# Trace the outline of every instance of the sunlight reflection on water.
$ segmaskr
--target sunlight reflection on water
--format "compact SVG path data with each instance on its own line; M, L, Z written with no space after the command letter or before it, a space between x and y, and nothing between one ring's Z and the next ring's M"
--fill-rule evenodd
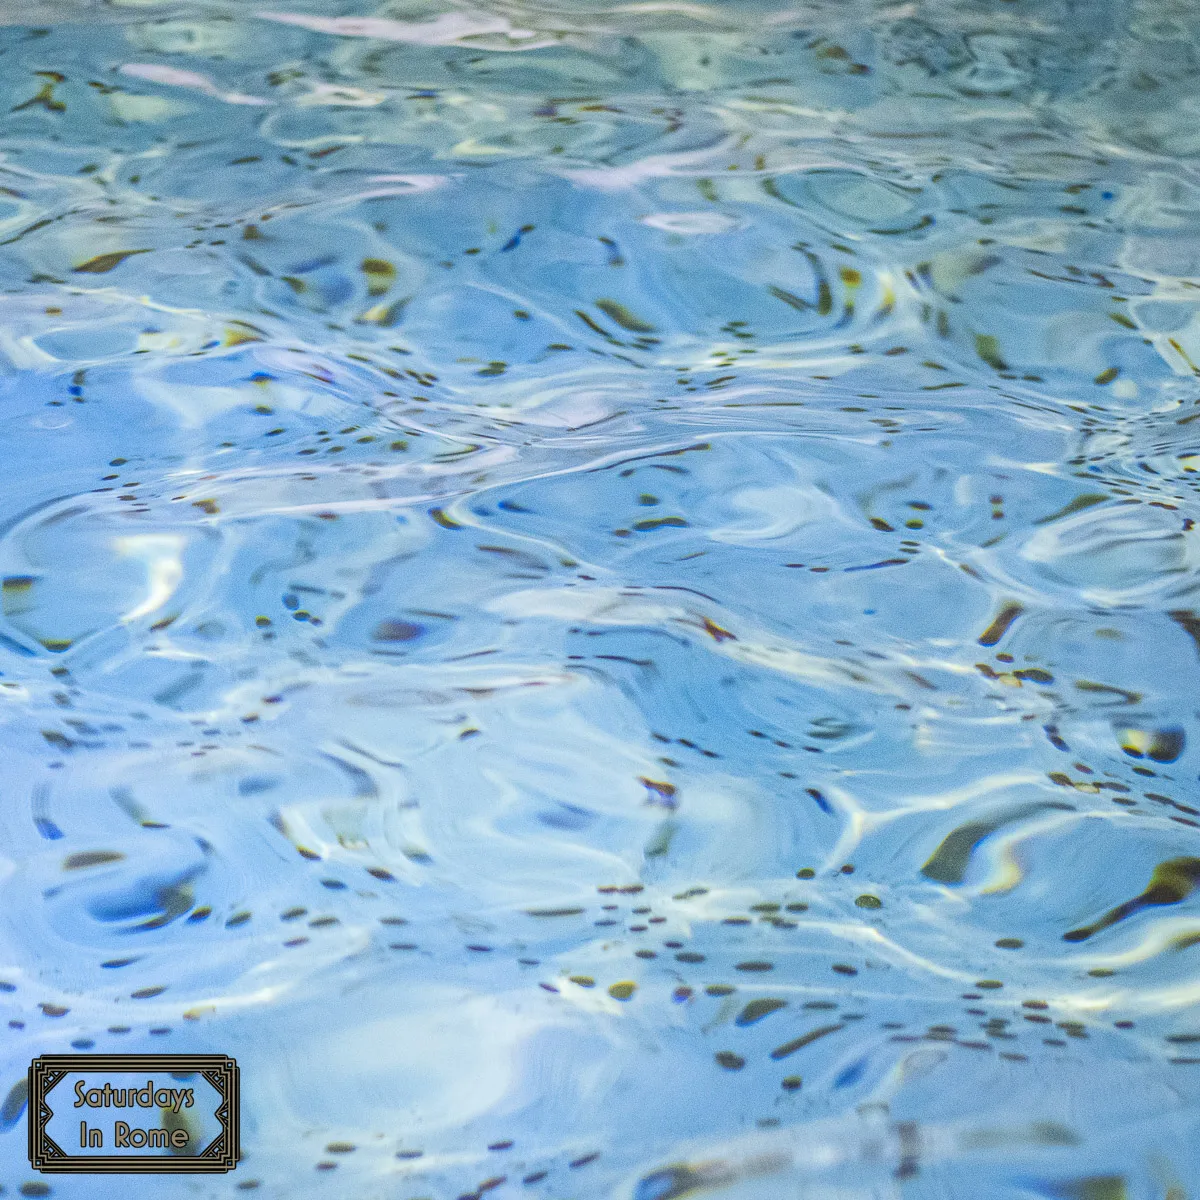
M527 1194L540 1200L930 1196L1185 1200L1199 1186L1200 934L1195 682L1200 661L1200 200L1196 6L1170 0L861 3L421 3L350 12L330 2L259 11L226 1L112 0L1 13L0 369L7 468L0 480L0 717L5 755L0 976L8 1016L0 1184L19 1195L44 1195L26 1161L21 1081L31 1056L68 1050L232 1053L242 1065L244 1162L229 1177L53 1177L53 1194L448 1199Z

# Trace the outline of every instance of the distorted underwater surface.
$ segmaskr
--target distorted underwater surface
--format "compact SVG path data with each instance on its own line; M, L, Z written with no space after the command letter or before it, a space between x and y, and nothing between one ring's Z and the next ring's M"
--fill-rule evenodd
M1200 1189L1200 36L1200 7L1185 0L537 0L398 0L373 9L344 0L7 1L0 15L0 746L2 750L0 1182L6 1195L383 1200L775 1200L783 1195L838 1200L1190 1200ZM33 1055L74 1051L232 1054L241 1065L243 1162L227 1176L39 1176L26 1160L25 1072Z

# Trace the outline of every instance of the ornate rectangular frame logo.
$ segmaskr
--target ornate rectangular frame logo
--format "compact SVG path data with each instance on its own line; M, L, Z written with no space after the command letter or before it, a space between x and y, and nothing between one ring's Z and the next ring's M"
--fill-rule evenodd
M28 1071L28 1148L31 1165L43 1173L220 1173L235 1170L240 1156L240 1077L236 1060L226 1055L76 1055L43 1055L33 1060ZM48 1100L54 1088L73 1072L101 1073L144 1072L197 1073L216 1090L219 1100L215 1113L221 1131L196 1155L69 1155L46 1133L46 1125L54 1114Z

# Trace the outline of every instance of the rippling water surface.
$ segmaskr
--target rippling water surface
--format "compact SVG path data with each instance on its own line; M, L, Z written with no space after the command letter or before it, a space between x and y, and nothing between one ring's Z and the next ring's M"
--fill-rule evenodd
M1200 10L1187 0L633 1L400 1L372 10L327 0L257 11L249 0L11 3L0 28L0 478L3 1059L0 1172L6 1195L324 1197L353 1200L963 1197L1186 1200L1200 1189L1200 798L1196 785L1200 634ZM229 1176L39 1178L26 1164L22 1080L31 1055L74 1049L232 1053L242 1065L244 1161Z

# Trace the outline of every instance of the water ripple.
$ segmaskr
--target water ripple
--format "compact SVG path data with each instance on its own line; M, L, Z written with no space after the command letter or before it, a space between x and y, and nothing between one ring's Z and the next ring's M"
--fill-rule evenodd
M256 10L219 0L64 2L0 12L0 391L8 469L0 479L0 720L8 782L0 860L0 988L10 1040L0 1084L0 1185L35 1196L20 1119L29 1057L74 1049L233 1053L242 1064L245 1160L228 1180L122 1180L123 1193L480 1200L485 1195L754 1200L790 1189L832 1200L913 1195L1182 1200L1198 1186L1200 876L1195 673L1200 664L1197 17L1188 4L1072 1L780 7L769 0L427 4ZM53 1193L117 1194L97 1179L62 1177Z

